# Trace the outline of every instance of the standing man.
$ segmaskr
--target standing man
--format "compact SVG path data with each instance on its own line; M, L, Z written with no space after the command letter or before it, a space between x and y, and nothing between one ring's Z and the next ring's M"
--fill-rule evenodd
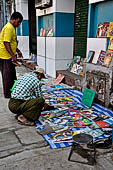
M22 55L21 51L17 48L17 46L16 29L21 23L23 19L23 16L18 12L14 12L11 16L10 20L3 28L0 35L0 69L2 76L3 87L4 95L5 98L10 98L11 94L10 88L11 89L14 83L14 80L16 80L16 73L15 66L12 62L16 63L17 62L16 53L17 52L20 58Z

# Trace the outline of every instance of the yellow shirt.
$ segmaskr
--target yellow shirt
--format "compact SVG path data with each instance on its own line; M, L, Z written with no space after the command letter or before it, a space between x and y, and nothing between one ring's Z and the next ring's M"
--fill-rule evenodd
M9 42L12 50L15 55L16 53L17 46L16 33L15 28L13 26L9 21L3 28L0 35L0 58L3 59L10 59L11 57L11 56L6 49L4 45L4 42Z

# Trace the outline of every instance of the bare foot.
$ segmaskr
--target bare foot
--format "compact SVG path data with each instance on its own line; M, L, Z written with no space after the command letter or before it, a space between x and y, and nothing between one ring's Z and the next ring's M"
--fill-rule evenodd
M23 115L19 115L21 116L18 116L18 120L22 122L26 120L27 120Z
M30 126L34 126L36 124L32 121L30 121L26 119L23 115L19 115L21 116L18 116L18 121L20 124Z

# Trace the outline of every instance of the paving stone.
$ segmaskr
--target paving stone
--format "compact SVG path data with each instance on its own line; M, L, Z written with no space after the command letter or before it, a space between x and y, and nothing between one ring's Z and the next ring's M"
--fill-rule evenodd
M0 133L0 157L4 157L10 155L10 153L13 151L11 150L15 150L12 152L17 152L20 147L22 147L22 146L16 136L13 132L5 131L7 132L4 132Z
M15 131L16 134L20 140L22 144L26 145L36 143L42 143L44 140L41 135L39 135L36 131L36 127L29 127L25 128Z

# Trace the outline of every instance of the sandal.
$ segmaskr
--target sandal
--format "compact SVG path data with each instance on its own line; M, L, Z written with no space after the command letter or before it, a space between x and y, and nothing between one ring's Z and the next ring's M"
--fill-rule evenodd
M34 122L27 120L22 121L18 120L18 123L22 125L30 126L34 126L36 124Z

